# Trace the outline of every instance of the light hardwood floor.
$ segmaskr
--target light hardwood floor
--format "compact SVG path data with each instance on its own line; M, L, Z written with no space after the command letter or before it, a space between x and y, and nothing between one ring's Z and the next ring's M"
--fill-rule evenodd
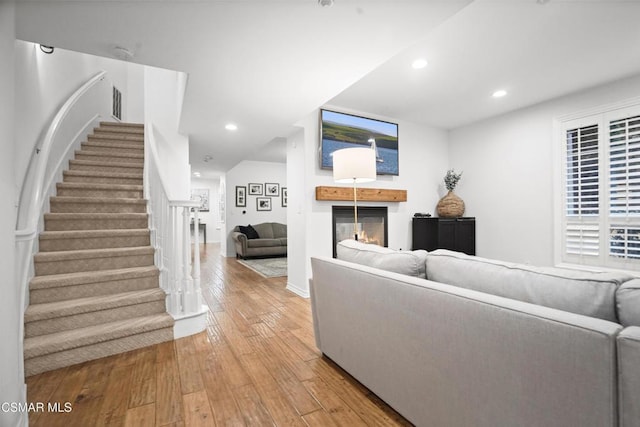
M319 352L315 346L309 301L286 290L286 278L266 279L238 263L234 258L221 258L218 244L209 244L204 246L201 274L203 294L210 311L206 331L190 337L29 377L27 381L29 403L44 403L44 411L29 412L30 426L206 426L406 426L411 425L379 399ZM49 404L60 403L60 413L49 411Z

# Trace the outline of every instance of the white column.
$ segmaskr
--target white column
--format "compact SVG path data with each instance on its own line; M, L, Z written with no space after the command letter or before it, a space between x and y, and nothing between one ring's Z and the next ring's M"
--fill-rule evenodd
M179 274L180 270L179 247L178 218L176 206L171 206L169 218L170 220L169 234L171 238L169 258L172 261L169 273L171 288L169 298L169 310L172 315L179 315L182 310L182 295Z
M189 223L190 217L190 206L183 206L183 235L181 248L182 250L182 287L184 294L182 313L189 313L193 312L198 308L194 304L194 297L193 280L191 276L191 255L190 232L190 227ZM198 229L194 228L194 235L198 236Z

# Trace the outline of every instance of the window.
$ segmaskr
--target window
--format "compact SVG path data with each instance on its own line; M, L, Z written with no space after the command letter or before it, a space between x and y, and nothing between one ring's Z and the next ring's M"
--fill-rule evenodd
M564 148L562 175L563 181L563 206L561 256L563 262L633 270L640 270L640 105L617 109L575 119L562 121L561 131Z
M112 94L112 114L116 119L120 120L122 119L121 110L121 106L122 96L121 91L114 86L113 85Z

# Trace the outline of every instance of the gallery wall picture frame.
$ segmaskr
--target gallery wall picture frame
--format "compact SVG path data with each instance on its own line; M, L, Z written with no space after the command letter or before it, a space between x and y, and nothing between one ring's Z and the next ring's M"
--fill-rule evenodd
M265 196L274 197L279 197L280 195L280 185L277 183L265 183L264 190L265 188Z
M283 207L287 207L288 205L288 194L287 187L282 187L281 190L281 206Z
M251 195L262 196L263 194L263 184L261 183L249 183L248 186L248 194Z
M272 210L272 206L271 201L273 200L269 197L260 197L256 198L256 207L257 211L270 211Z
M191 200L196 201L200 203L199 212L209 212L210 208L209 193L209 189L191 189Z
M247 187L245 186L236 186L235 189L235 206L238 207L246 207Z

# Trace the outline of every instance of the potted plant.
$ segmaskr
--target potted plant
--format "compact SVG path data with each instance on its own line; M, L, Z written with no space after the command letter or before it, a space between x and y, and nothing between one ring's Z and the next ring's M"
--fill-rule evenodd
M454 169L449 169L444 178L445 187L447 188L448 192L443 198L441 198L437 205L437 210L438 216L446 218L455 218L460 217L464 214L465 208L464 201L453 192L458 183L462 175L462 172L456 173Z

